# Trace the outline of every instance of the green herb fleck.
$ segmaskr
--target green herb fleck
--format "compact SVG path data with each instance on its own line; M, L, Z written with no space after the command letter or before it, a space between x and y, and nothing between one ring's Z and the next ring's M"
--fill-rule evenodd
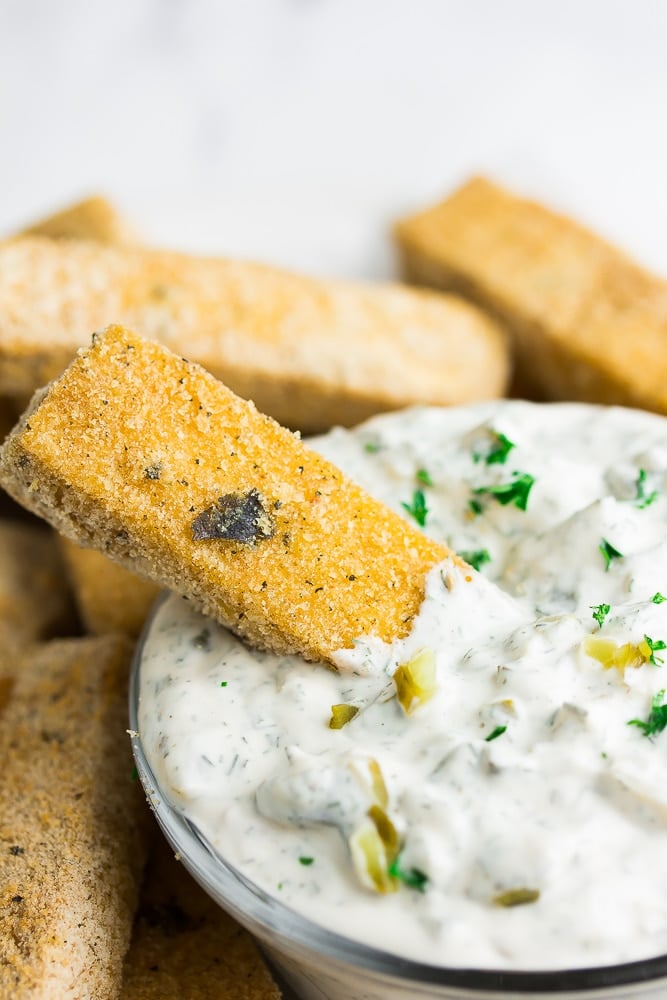
M630 720L627 724L640 728L646 737L650 737L664 731L667 726L667 704L664 700L665 690L661 689L652 699L650 712L646 721L637 719Z
M505 733L507 729L507 725L499 725L494 728L492 732L488 734L485 738L485 742L490 742L496 739Z
M221 687L223 688L227 686L228 684L228 682L226 681L222 681L220 684Z
M605 571L608 572L613 559L623 558L623 554L612 545L607 540L603 538L598 548L602 555L605 561Z
M300 856L298 860L301 865L306 866L311 866L314 862L314 857L304 856Z
M487 549L483 549L479 550L472 550L462 551L458 553L461 558L471 565L474 569L479 571L481 566L491 562L491 556Z
M132 770L131 777L131 781L137 781L138 779L138 771L135 765Z
M518 509L526 511L529 495L535 481L532 475L515 472L513 481L509 483L477 488L473 491L475 495L490 495L502 505L514 504Z
M416 489L413 494L412 503L402 502L401 506L415 519L419 526L425 527L428 510L426 505L425 496L421 489Z
M369 441L364 444L364 449L367 453L372 454L378 453L381 449L381 445L378 443Z
M599 627L601 628L607 615L610 613L610 605L602 603L596 606L590 606L593 612L592 617L597 622Z
M416 477L417 481L424 485L431 488L434 484L432 479L429 473L426 469L419 469L416 473Z
M660 593L661 592L656 592L651 599L652 603L658 605L666 601L667 598Z
M401 862L401 857L400 855L389 865L388 872L391 877L397 879L408 887L424 893L428 882L428 876L417 867L403 868Z
M505 435L496 431L492 431L495 444L493 448L485 456L479 455L474 455L475 461L479 461L483 456L486 465L497 464L505 464L509 453L517 446Z
M473 515L477 516L482 513L483 509L481 502L475 499L471 499L469 502L469 508Z
M667 644L662 640L653 640L648 635L644 635L644 639L650 651L649 662L655 666L659 666L663 665L664 661L662 658L655 656L655 652L667 649Z
M639 509L644 509L653 503L658 499L659 493L656 489L649 494L646 493L646 481L647 475L646 470L640 468L636 484L636 489L635 506Z

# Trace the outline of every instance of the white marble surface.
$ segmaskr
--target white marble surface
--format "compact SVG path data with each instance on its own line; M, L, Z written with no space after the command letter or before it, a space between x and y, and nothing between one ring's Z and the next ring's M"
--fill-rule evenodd
M112 0L0 0L0 231L4 232L82 194L98 190L117 200L151 240L198 251L236 254L284 263L310 272L373 276L391 273L391 252L385 229L392 217L442 194L472 172L484 172L576 215L667 275L667 3L657 0Z

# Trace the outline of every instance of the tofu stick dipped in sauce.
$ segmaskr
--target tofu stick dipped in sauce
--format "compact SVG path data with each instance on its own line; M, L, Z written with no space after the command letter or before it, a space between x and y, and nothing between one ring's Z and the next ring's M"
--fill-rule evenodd
M652 891L667 848L667 805L662 790L667 753L667 725L661 652L667 644L665 561L667 431L663 419L629 411L506 403L450 411L420 410L378 419L352 433L339 431L312 444L364 488L363 515L350 525L348 495L331 489L321 519L292 520L302 560L312 544L329 555L330 602L319 604L296 594L289 546L271 548L261 570L279 575L288 596L282 604L257 600L253 562L276 538L262 528L262 538L202 537L229 512L208 493L213 470L204 463L205 490L184 474L152 480L135 472L159 437L161 469L192 459L192 408L220 398L199 371L184 370L184 394L161 395L161 375L176 363L122 331L110 331L53 387L4 448L1 476L8 490L72 535L109 548L112 554L177 587L191 600L172 598L160 608L146 641L141 669L140 740L162 791L243 875L310 919L353 938L428 963L507 968L566 968L630 960L667 951L667 905ZM221 495L256 488L262 497L278 461L282 492L306 515L289 457L303 447L234 408L245 438L244 470L261 457L266 480L229 481ZM354 577L377 573L376 590L360 603ZM241 640L192 609L195 602L240 632ZM379 546L366 516L389 526ZM82 459L73 458L66 444L83 438ZM174 498L193 495L185 518ZM262 506L249 520L261 529L266 511ZM52 394L74 416L71 430ZM152 416L135 402L152 395ZM298 465L323 470L308 454ZM111 414L124 399L123 421ZM381 601L388 583L395 603ZM354 552L360 573L346 565ZM243 640L271 648L250 650ZM156 480L165 492L148 493Z

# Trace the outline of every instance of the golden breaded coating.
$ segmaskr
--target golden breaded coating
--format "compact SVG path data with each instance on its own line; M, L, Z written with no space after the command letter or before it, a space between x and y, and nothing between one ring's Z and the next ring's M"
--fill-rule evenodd
M111 244L123 244L135 242L136 236L127 222L113 205L102 196L91 196L72 205L23 229L19 235L26 236L43 236L55 239L91 240Z
M281 994L273 982L250 935L222 910L199 888L173 854L165 841L161 841L151 859L147 879L142 892L138 917L133 931L131 947L126 959L121 1000L259 1000L279 1000Z
M61 373L79 347L89 343L90 331L118 322L205 366L233 390L285 424L312 433L337 423L352 425L374 413L416 403L456 404L503 394L508 374L507 347L499 329L475 308L455 298L388 285L380 286L328 282L297 276L262 265L192 257L168 252L33 238L0 243L0 394L22 397Z
M58 641L24 651L13 664L13 686L5 685L5 707L0 717L0 759L3 765L0 786L0 997L16 1000L61 1000L65 997L95 1000L118 997L123 958L128 946L144 860L144 826L149 815L136 782L132 782L132 761L126 731L127 678L132 646L119 636L100 639Z
M32 524L0 519L0 647L24 645L32 641L58 634L67 634L73 629L76 620L70 592L55 536L38 522Z
M100 549L131 569L193 599L195 604L258 646L321 660L367 633L388 640L406 633L423 597L426 572L449 553L371 497L293 435L234 394L204 370L117 326L107 329L33 405L1 451L0 481L11 495L75 541Z
M62 536L57 536L79 615L86 632L93 635L121 633L134 637L139 635L152 605L159 593L159 587L150 581L141 578L118 565L96 550L82 548Z
M572 221L530 201L520 199L488 181L475 178L442 203L398 224L395 231L407 278L420 283L461 293L500 319L513 335L519 378L537 396L636 406L667 413L667 283L649 274L617 250Z

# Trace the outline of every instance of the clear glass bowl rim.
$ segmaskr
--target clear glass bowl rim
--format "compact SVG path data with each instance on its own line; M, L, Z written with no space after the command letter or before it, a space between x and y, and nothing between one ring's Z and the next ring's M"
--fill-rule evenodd
M140 671L143 649L158 609L172 594L165 592L156 601L136 645L131 668L129 691L129 729L137 773L162 831L194 878L211 897L252 932L264 932L267 940L282 940L287 948L305 951L313 958L323 955L352 969L365 970L396 978L406 985L412 983L464 989L471 992L494 994L501 990L514 994L552 994L595 991L649 983L656 984L664 979L667 991L667 955L622 964L561 970L499 970L435 966L400 957L360 943L319 926L257 887L230 865L209 845L193 824L171 806L159 787L142 747L139 726Z

